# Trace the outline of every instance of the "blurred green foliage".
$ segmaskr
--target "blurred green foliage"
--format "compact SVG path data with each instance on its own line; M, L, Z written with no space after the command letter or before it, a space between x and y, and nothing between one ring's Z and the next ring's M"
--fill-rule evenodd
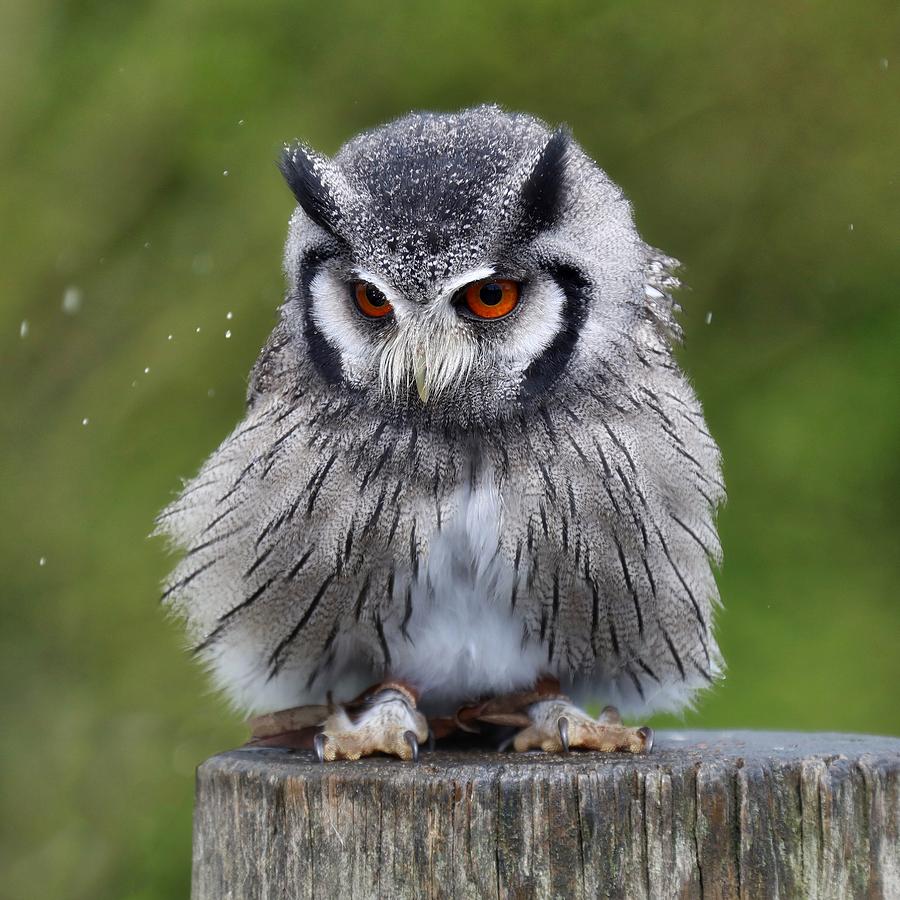
M245 731L185 655L179 628L165 621L155 599L169 562L160 543L146 541L153 517L241 415L246 373L274 320L281 293L280 249L292 202L273 165L281 143L300 136L329 153L353 133L414 108L449 109L490 100L571 124L577 137L632 197L645 238L686 262L684 358L724 450L730 502L720 518L725 552L719 625L729 678L683 720L691 725L900 732L897 595L900 482L900 10L894 2L596 2L256 3L229 0L29 1L0 10L0 349L3 358L1 674L3 678L1 895L10 897L173 898L188 893L193 766L208 754L242 741Z

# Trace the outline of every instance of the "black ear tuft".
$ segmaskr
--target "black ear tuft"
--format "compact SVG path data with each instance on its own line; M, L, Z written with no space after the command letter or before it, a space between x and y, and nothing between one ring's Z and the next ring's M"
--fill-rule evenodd
M330 190L321 178L315 159L307 149L300 145L285 148L279 162L279 168L300 206L312 221L330 233L336 234L339 220L338 210Z
M558 128L551 136L544 147L532 171L524 183L521 194L522 206L521 210L522 224L529 233L534 234L551 227L556 223L560 212L563 192L567 150L570 142L570 134L566 128Z

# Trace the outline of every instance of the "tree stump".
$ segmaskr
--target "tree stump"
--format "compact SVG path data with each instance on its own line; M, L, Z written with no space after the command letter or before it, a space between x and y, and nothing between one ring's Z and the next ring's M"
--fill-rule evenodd
M900 898L900 739L861 735L742 732L662 732L649 757L572 752L568 755L424 751L417 765L387 758L319 764L311 752L242 748L211 758L198 769L193 854L193 897L197 900L241 898L562 897Z

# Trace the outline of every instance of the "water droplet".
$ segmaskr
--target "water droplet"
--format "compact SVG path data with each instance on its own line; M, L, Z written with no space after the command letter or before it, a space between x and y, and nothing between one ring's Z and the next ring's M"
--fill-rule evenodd
M146 249L150 249L151 247L151 242L148 241L144 243L144 248Z
M240 126L244 125L245 120L244 119L240 119L238 122L239 127Z
M227 177L229 173L229 172L227 169L223 171L223 176L225 176Z
M207 392L207 396L211 398L215 397L215 390L214 388L210 388Z
M879 62L880 68L883 70L887 70L889 66L889 62L888 58L881 58Z
M30 328L28 320L22 320L19 329L19 333L21 339L27 337Z
M198 326L195 330L198 335L201 331L201 328Z
M848 230L852 232L853 230L854 232L854 224L852 223L850 223L848 227Z
M81 308L83 296L82 292L77 286L68 286L65 291L62 302L62 308L64 312L70 315L76 314Z
M85 417L84 417L81 424L86 427L89 423L89 418Z
M150 368L149 367L145 367L143 371L144 371L144 374L149 374L150 370Z
M167 337L168 342L173 340L173 336L174 335L170 334Z
M132 388L136 388L137 386L137 382L135 379L133 382L132 380L131 386Z
M46 557L40 557L38 563L40 567L42 567L46 565Z
M231 320L233 318L233 314L230 310L228 313L227 311L226 318L227 320Z
M226 339L230 339L232 335L232 334L231 330L226 330L225 333L225 337Z
M713 315L712 311L708 311L705 318L705 322L707 325L711 324Z

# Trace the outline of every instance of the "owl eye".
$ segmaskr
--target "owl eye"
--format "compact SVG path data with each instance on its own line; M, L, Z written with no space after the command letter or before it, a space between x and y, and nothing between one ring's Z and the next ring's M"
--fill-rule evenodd
M371 283L361 281L356 283L353 287L355 301L360 311L366 316L372 318L380 318L389 314L394 309L381 290Z
M502 279L486 279L469 284L464 290L464 308L474 317L480 319L497 319L508 315L517 305L520 298L521 286L518 282Z

